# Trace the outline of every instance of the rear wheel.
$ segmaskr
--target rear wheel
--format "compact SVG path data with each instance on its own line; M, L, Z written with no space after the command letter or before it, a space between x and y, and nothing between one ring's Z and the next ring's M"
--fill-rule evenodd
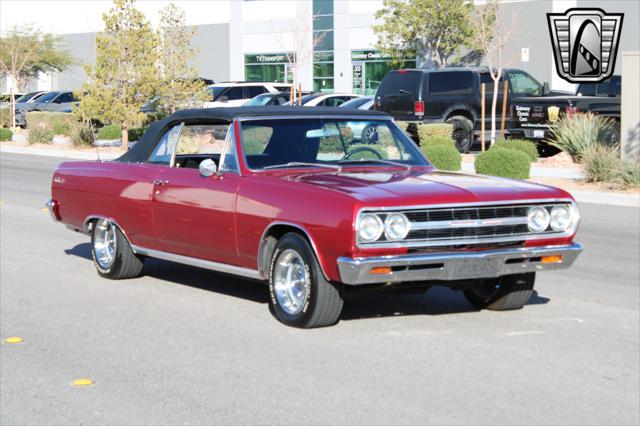
M344 304L342 294L339 288L325 279L313 252L306 240L297 233L287 233L277 243L271 259L270 268L269 290L270 294L270 305L277 319L286 325L304 328L312 328L333 325L338 321Z
M464 290L464 294L468 301L477 309L504 310L512 310L522 308L528 301L533 291L535 279L535 273L524 273L526 274L509 275L493 279L479 281L477 285L468 289Z
M92 233L92 255L94 263L99 275L105 278L114 279L123 279L138 277L142 271L143 265L143 260L134 253L122 232L117 226L107 219L100 219L93 224Z
M464 153L468 153L472 144L472 138L473 122L466 117L462 116L452 116L446 120L446 123L453 125L452 137L459 152Z

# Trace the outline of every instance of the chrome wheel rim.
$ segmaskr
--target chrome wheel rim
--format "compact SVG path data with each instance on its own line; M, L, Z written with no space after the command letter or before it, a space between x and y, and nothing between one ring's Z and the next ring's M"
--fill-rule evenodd
M96 261L101 268L105 269L109 269L112 265L115 259L116 247L116 238L115 227L109 220L101 219L96 223L94 233L94 239L93 243L95 256Z
M290 249L286 249L277 258L274 269L274 292L279 306L289 315L295 315L301 312L307 301L308 297L309 282L304 262L300 255L294 250Z

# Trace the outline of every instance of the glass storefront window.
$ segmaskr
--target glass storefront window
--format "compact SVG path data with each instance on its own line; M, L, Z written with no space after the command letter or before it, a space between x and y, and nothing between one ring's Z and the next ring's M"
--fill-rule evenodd
M334 0L313 0L313 16L322 15L332 15L334 12Z
M267 64L263 65L245 65L245 80L248 81L275 82L285 83L285 68L284 64Z
M334 64L332 63L317 63L312 67L314 68L313 72L313 76L316 77L326 77L333 78L334 74Z
M315 40L322 38L319 43L315 46L315 50L319 51L326 50L332 51L334 48L334 34L332 30L324 31L313 31L314 39Z
M367 51L352 51L352 67L351 65L352 89L353 93L371 96L375 94L384 76L391 70L402 68L415 68L416 64L416 60L406 60L401 64L394 63L392 57L375 50L369 50Z
M334 60L334 56L333 52L329 51L325 52L314 52L313 57L313 61L314 63L323 62L333 62Z
M313 29L316 30L333 30L334 24L333 20L333 16L329 15L330 16L319 16L315 17L313 24Z
M334 82L333 78L329 79L320 79L314 78L314 91L319 92L326 92L333 91L334 87Z

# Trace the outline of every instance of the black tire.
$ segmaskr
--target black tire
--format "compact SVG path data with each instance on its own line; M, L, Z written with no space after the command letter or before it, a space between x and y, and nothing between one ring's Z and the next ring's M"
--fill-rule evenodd
M107 267L102 266L98 260L96 254L96 236L99 231L98 226L99 220L93 224L92 230L91 249L93 262L99 275L104 278L116 280L134 278L140 276L143 268L144 260L134 253L127 239L119 228L115 224L111 223L115 233L115 238L116 244L115 251L115 255L112 263Z
M464 153L468 153L472 144L472 140L473 122L466 117L462 116L452 116L446 120L446 123L453 125L452 137L459 152Z
M290 326L302 328L313 328L333 325L339 320L344 303L342 289L325 279L313 251L306 240L300 235L296 233L287 233L278 241L270 261L269 278L269 302L273 313L280 322ZM276 294L275 283L276 263L281 255L290 250L298 254L304 265L306 284L307 298L300 312L291 314L281 305Z
M464 290L464 294L468 301L477 309L486 309L499 311L521 309L528 301L533 291L535 280L535 273L529 273L503 276L496 279L484 280L475 287Z

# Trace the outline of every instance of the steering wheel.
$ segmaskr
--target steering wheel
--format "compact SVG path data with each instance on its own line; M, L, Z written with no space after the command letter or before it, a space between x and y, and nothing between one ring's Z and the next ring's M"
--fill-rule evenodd
M361 152L368 152L372 153L379 159L383 159L383 157L375 150L371 148L367 147L359 147L347 153L343 158L343 160L347 160L351 158L354 154Z

